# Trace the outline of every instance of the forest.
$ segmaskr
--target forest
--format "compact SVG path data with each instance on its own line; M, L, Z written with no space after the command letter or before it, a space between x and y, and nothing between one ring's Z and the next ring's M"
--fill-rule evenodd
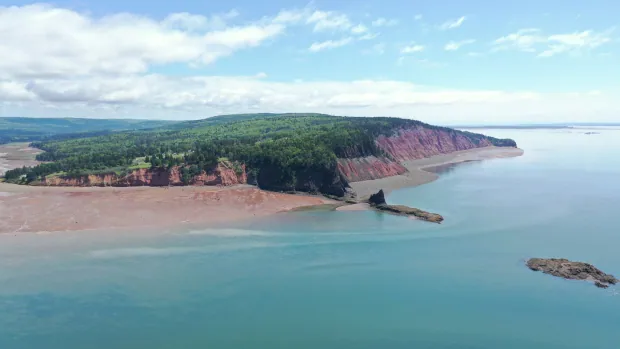
M279 177L274 180L294 186L297 177L303 173L335 173L337 157L348 158L371 155L382 155L375 143L375 138L380 135L389 135L399 128L417 126L432 129L442 129L463 134L473 140L489 139L496 146L515 146L514 141L497 139L477 134L429 125L415 120L384 117L343 117L320 114L243 114L221 116L195 121L183 122L151 129L108 133L87 137L74 137L68 136L35 141L32 145L45 151L36 158L44 163L32 168L23 168L7 171L5 177L7 181L29 183L47 175L60 173L66 176L100 173L113 173L121 174L137 167L145 167L165 169L182 165L188 175L210 170L221 159L244 163L252 174L268 169Z
M139 120L131 119L94 119L72 118L37 118L15 117L0 117L0 144L15 142L25 142L38 141L55 137L65 137L71 135L71 137L85 137L118 131L154 128L172 124L172 121Z

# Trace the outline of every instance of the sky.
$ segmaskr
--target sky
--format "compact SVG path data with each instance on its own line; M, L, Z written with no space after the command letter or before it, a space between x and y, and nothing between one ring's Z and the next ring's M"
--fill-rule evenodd
M620 0L525 0L509 2L485 0L459 1L334 0L326 1L243 0L215 1L78 0L43 3L0 0L0 116L172 119L199 119L222 114L265 112L314 112L355 116L393 116L410 118L436 124L487 124L585 122L620 122Z

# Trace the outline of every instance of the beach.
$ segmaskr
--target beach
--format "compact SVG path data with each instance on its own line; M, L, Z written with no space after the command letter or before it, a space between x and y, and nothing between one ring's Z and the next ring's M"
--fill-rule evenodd
M412 187L428 183L437 179L440 176L432 171L433 167L452 165L465 162L514 157L523 155L523 150L518 148L490 147L485 147L449 153L416 160L412 160L401 163L409 171L404 174L373 180L354 182L349 183L352 189L357 193L358 199L364 199L382 189L387 193L399 189L407 187Z
M86 188L48 187L30 187L0 183L0 233L6 234L32 232L70 231L100 229L161 227L165 228L186 225L204 225L209 226L288 211L299 207L326 204L334 201L321 197L285 194L265 191L249 186L217 187L137 187L115 188L90 187Z
M36 155L42 152L41 150L29 147L29 143L11 143L7 144L0 144L0 177L8 170L25 166L34 166L40 163L34 159Z

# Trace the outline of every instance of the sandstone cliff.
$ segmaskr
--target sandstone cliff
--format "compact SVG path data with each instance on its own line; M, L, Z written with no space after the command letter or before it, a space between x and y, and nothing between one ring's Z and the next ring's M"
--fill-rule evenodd
M130 186L171 186L194 185L218 185L227 186L247 183L247 176L245 166L241 164L238 172L230 162L220 162L213 170L208 173L203 171L198 175L192 177L186 182L183 178L181 167L177 166L167 169L140 169L134 170L125 175L119 175L115 173L88 175L73 177L62 176L46 177L41 181L41 185L55 186L115 186L119 187Z
M421 126L417 126L410 128L403 128L395 130L391 135L379 135L375 140L375 144L383 156L366 156L351 158L338 158L338 169L348 182L352 182L376 179L403 174L408 170L399 163L404 161L424 158L469 149L486 147L494 145L492 138L466 133L444 128L428 128ZM503 142L500 146L516 146L516 144L510 143L506 140L494 140Z
M338 169L343 176L350 182L369 180L397 175L405 173L408 170L400 164L386 157L366 156L367 157L349 158L338 158Z
M484 138L476 139L468 137L463 133L460 133L453 130L431 129L419 127L408 129L400 129L390 136L381 135L376 140L377 146L387 154L397 161L403 161L424 158L435 155L444 154L457 151L490 146L492 145L488 138Z

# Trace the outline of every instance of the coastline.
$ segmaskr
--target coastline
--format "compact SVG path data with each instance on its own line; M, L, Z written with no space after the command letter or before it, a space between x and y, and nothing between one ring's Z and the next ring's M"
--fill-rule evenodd
M43 152L39 149L33 148L29 146L29 143L25 142L18 143L14 143L0 144L0 177L8 170L25 166L37 166L40 162L35 159L36 155Z
M414 187L431 182L439 178L439 175L427 170L434 167L458 164L466 162L487 160L491 159L517 157L523 155L524 151L519 148L485 147L438 155L427 158L412 160L401 163L408 171L406 174L371 180L348 183L357 194L358 200L363 200L382 189L387 193L399 189L407 187Z
M34 233L71 231L158 228L201 225L208 226L219 225L229 222L262 217L303 207L337 203L336 201L317 196L294 195L265 191L248 185L225 187L195 186L175 187L124 187L120 188L86 187L33 187L0 183L0 234Z
M164 228L195 225L208 226L221 225L230 222L268 216L273 214L329 205L339 211L369 210L368 204L360 203L351 205L321 196L305 194L290 194L265 191L249 185L239 185L227 187L201 186L157 187L76 187L30 186L0 183L0 234L34 233L71 231ZM488 159L521 156L523 151L517 148L488 147L445 154L402 163L410 171L403 175L350 183L359 201L382 189L387 192L401 188L420 185L434 181L440 176L427 170L434 167Z

